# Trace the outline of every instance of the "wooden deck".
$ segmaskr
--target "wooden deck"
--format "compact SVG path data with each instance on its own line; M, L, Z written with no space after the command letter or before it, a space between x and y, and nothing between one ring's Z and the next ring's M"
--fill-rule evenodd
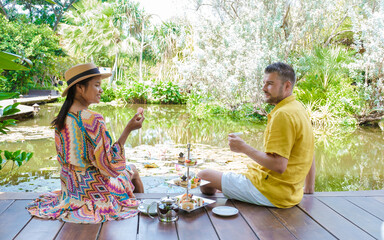
M31 106L36 103L39 104L43 104L51 102L55 102L61 96L42 96L30 97L13 99L9 99L0 101L0 106L5 107L13 104L16 102L20 103L17 108L21 111L17 113L16 114L4 116L0 116L0 121L3 121L7 119L21 119L26 118L33 117L34 112L34 108Z
M0 239L40 239L104 239L108 240L121 239L168 239L191 239L195 240L226 239L236 240L251 239L282 239L286 240L293 239L307 239L311 240L338 239L356 240L367 239L382 239L380 230L384 220L384 190L376 191L316 193L312 195L306 195L303 200L298 206L288 209L267 208L225 199L221 194L217 194L211 198L218 202L189 213L181 211L179 220L175 223L161 223L156 219L152 220L144 214L128 219L120 221L113 221L100 224L80 224L66 223L55 220L43 220L30 216L25 207L30 200L37 197L38 193L0 193ZM231 217L221 217L214 214L212 208L223 205L234 206L239 210L239 214ZM136 194L139 199L153 198L158 199L166 194Z

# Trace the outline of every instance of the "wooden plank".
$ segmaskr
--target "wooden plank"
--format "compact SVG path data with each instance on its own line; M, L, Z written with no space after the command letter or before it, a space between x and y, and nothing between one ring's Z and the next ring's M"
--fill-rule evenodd
M317 197L320 201L324 203L338 213L372 236L378 239L381 237L380 229L381 227L382 221L376 217L365 211L344 198L336 197Z
M161 239L167 240L178 239L178 235L176 230L176 226L175 222L169 223L160 222L155 216L155 219L151 219L151 218L144 214L140 213L139 220L139 225L138 240L154 239L159 240L163 240Z
M371 197L374 199L384 204L384 197Z
M219 239L214 228L213 227L209 217L208 218L207 212L204 207L191 212L187 212L180 209L179 218L177 222L177 229L179 236L181 240L189 239L193 240L198 239L211 239L209 240Z
M270 208L270 210L288 229L296 238L301 239L322 240L327 239L336 239L336 238L316 222L308 215L296 206L291 208L286 209Z
M29 199L31 200L36 198L43 193L29 192L0 192L0 200L16 200ZM136 198L141 199L149 198L155 199L159 199L166 196L168 194L166 193L135 193ZM217 193L214 195L206 195L197 193L193 195L204 197L207 198L224 198L224 195L221 193ZM169 195L172 196L176 196L181 194L179 193L170 193Z
M342 216L334 211L316 198L312 197L304 197L299 206L299 207L305 211L316 221L335 236L340 239L373 239L373 237L358 227L347 220Z
M42 219L35 217L32 218L32 219L17 236L15 239L41 240L42 239L54 239L54 238L63 225L64 223L60 221L56 220L52 220Z
M345 199L347 199L356 205L368 212L384 221L384 204L381 202L371 197L349 197Z
M279 221L277 217L272 214L268 207L264 207L250 204L238 201L233 201L235 206L239 209L242 215L246 220L250 226L257 235L259 239L265 239L278 240L280 239L285 240L296 239L283 224Z
M357 196L384 196L384 190L368 190L364 191L347 191L329 192L316 192L313 194L309 194L304 196L316 196L314 197L321 196L333 196L338 197Z
M135 193L136 198L141 199L159 199L167 196L168 195L171 197L177 196L181 194L182 193ZM217 193L213 195L207 195L200 193L193 194L196 196L201 196L201 197L214 199L215 198L225 198L223 194L221 193Z
M42 193L26 192L0 192L0 200L10 200L8 199L17 200L27 200L27 199L31 200L36 198Z
M220 198L215 199L217 202L209 205L205 207L208 212L209 216L214 227L220 239L228 239L232 240L237 238L244 239L257 239L257 237L240 213L234 216L224 217L216 215L212 211L213 208L219 206L229 206L234 207L231 201L226 199Z
M55 239L60 239L64 240L71 239L92 240L97 239L97 237L99 230L101 226L101 223L95 224L84 224L70 223L66 222L60 231Z
M102 227L99 236L98 240L117 240L136 239L137 234L139 217L137 216L122 220L114 221L109 221L102 224Z
M7 208L0 216L0 233L1 239L13 239L19 232L29 221L31 217L29 213L25 208L26 207L29 200L18 200L14 202L13 201L12 205Z
M14 201L15 200L0 200L0 214L6 210Z

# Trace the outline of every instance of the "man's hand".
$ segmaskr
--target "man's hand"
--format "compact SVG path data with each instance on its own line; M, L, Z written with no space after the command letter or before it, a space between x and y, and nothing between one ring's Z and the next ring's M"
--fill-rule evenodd
M315 176L316 172L315 165L315 156L313 156L313 161L310 169L306 177L305 181L304 190L304 194L312 194L314 193L315 183Z
M231 151L241 153L244 151L244 147L246 146L246 143L239 137L234 134L229 134L228 137L228 143Z

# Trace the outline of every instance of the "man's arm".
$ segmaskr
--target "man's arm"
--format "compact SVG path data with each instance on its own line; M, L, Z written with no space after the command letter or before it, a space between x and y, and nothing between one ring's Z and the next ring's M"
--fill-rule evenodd
M315 171L316 173L315 164L315 156L313 156L313 160L312 165L307 175L305 180L304 191L305 194L312 194L314 193L315 183Z
M286 170L288 162L288 159L285 158L276 154L270 154L260 151L257 150L253 148L247 144L240 138L234 135L230 134L228 138L229 142L230 149L235 152L240 152L245 154L259 164L271 170L281 174Z

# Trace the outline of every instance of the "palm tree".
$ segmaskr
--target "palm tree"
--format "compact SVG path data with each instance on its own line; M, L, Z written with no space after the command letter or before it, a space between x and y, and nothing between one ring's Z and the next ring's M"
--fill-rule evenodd
M191 36L191 28L189 25L181 24L175 22L169 21L165 22L158 26L154 26L152 33L152 41L151 45L154 52L157 58L161 65L159 72L160 80L162 74L162 70L167 61L175 57L175 56L182 57L182 50L188 47L188 37Z
M65 24L61 24L60 31L64 38L64 44L72 56L85 59L90 60L98 56L106 56L110 59L110 63L114 60L113 75L117 68L117 62L120 53L126 53L131 55L135 55L140 47L139 34L141 31L141 22L140 22L142 11L139 11L138 4L134 4L127 0L120 0L113 3L102 2L99 0L91 0L87 1L82 1L74 4L74 10L65 15ZM114 74L110 80L113 80Z

